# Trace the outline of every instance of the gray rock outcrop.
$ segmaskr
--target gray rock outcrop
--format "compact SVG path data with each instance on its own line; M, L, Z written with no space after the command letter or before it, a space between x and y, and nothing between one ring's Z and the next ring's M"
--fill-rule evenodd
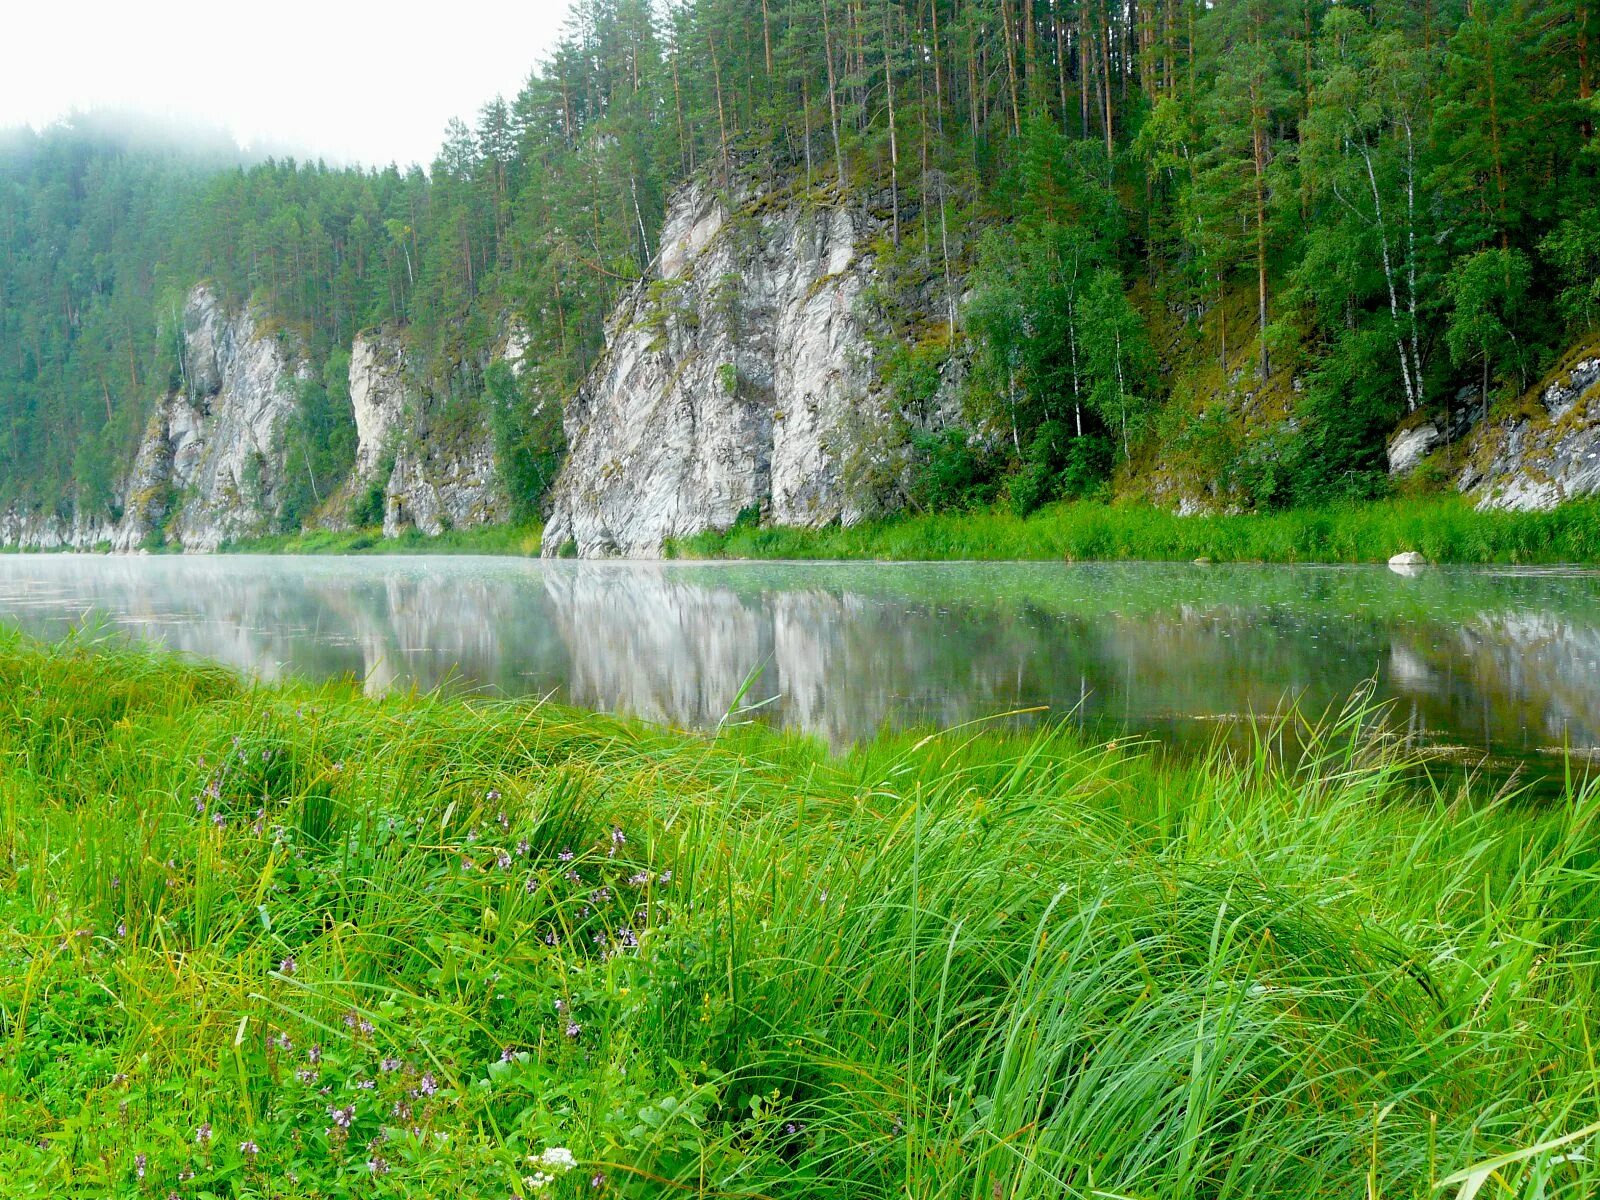
M1538 406L1493 423L1481 431L1470 462L1457 481L1460 490L1478 495L1478 508L1526 511L1550 509L1565 501L1600 494L1600 356L1590 353L1559 369L1540 390Z
M229 540L262 535L275 530L284 502L285 428L297 405L296 384L306 370L294 339L262 331L250 310L230 311L207 284L191 288L182 313L181 387L157 400L131 466L118 489L120 520L108 514L47 514L14 509L0 516L0 542L28 549L97 548L131 551L155 542L173 543L188 551L212 551Z
M874 421L871 327L860 300L872 280L873 259L865 247L876 228L865 211L792 198L752 197L735 212L708 186L695 182L675 195L662 230L658 277L632 291L608 323L606 354L567 409L565 420L569 457L555 486L543 546L550 555L572 542L581 556L659 557L665 540L732 525L742 513L755 511L774 524L813 527L859 517L842 482L842 462L853 431Z
M190 551L213 551L225 542L275 532L282 509L285 475L285 430L298 405L295 383L307 373L299 347L290 339L261 333L251 311L228 312L211 289L202 284L191 291L184 313L184 388L161 401L145 435L131 477L116 549L132 549L164 523L163 536Z
M481 412L452 413L450 401L433 396L417 379L400 332L387 326L357 334L352 345L349 383L359 446L351 476L326 505L319 523L327 527L348 528L352 503L374 486L381 487L383 535L391 538L413 528L432 536L447 530L510 520L511 506L500 479L492 433Z

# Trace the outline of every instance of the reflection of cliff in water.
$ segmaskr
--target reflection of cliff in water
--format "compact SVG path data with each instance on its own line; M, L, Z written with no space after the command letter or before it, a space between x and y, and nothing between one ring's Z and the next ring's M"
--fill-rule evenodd
M87 609L101 610L138 635L266 677L354 675L372 692L447 684L501 695L558 694L574 702L683 726L712 727L727 713L752 671L762 672L742 700L770 720L842 745L888 726L945 726L1037 705L1100 732L1161 730L1174 737L1207 739L1221 722L1271 716L1295 701L1312 716L1339 705L1371 679L1398 722L1428 741L1528 754L1553 745L1600 745L1600 578L1508 579L1464 573L1396 583L1379 574L1206 574L1173 567L920 569L683 567L670 564L537 564L510 560L12 559L0 559L0 613L45 636L56 636Z
M1395 639L1391 676L1405 676L1405 695L1427 695L1433 702L1433 727L1441 737L1458 737L1473 745L1529 752L1568 746L1585 750L1600 746L1600 608L1588 621L1542 612L1486 612L1458 626L1432 631L1431 638Z

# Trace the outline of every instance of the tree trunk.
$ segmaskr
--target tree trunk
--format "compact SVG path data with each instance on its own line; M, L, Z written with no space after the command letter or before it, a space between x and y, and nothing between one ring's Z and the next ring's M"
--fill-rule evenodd
M719 123L720 145L723 185L727 185L730 172L727 126L726 122L720 68L714 37L708 28L707 38L713 75Z
M886 89L890 151L893 243L897 248L900 244L900 212L898 182L898 148L893 73L890 52L892 33L890 4L885 0L883 10L883 63Z
M1011 109L1013 121L1013 135L1020 137L1020 113L1018 81L1015 48L1010 15L1010 0L1001 0L1000 4Z
M845 190L846 184L841 144L840 126L837 101L837 92L832 41L830 9L829 0L823 0L824 43L831 129L835 156L838 186L841 193Z

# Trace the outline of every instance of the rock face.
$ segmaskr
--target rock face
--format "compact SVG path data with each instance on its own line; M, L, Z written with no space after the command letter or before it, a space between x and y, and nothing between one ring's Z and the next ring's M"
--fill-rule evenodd
M282 526L288 473L300 466L286 462L286 433L298 406L298 383L310 373L302 349L292 337L263 332L253 312L229 310L208 285L192 288L184 307L180 388L158 399L131 464L117 489L117 516L16 508L0 511L0 544L31 550L106 549L126 552L157 545L177 546L188 552L211 552L225 543L275 532ZM381 487L383 531L391 537L413 527L426 532L508 520L512 511L500 480L491 431L481 413L434 398L416 384L399 332L387 327L357 335L351 348L349 387L359 446L351 475L323 504L318 523L326 527L348 527L352 502ZM501 357L522 353L513 328Z
M545 554L557 554L570 540L582 557L658 557L665 539L728 526L749 510L776 524L810 526L857 518L841 482L841 463L854 423L870 423L872 372L870 330L858 302L872 278L872 260L863 247L876 230L871 217L852 209L755 198L734 213L707 187L692 183L676 194L662 230L659 277L634 290L608 322L606 354L566 411L569 458L555 486L544 541Z
M385 536L393 537L413 527L430 536L447 530L509 521L512 510L500 482L492 441L486 429L478 428L459 438L437 440L431 436L437 428L429 423L436 415L423 410L420 421L400 443L385 493L386 502L383 528Z
M1426 456L1441 447L1453 444L1470 433L1481 412L1481 393L1479 388L1470 386L1459 390L1447 416L1431 416L1415 424L1405 425L1391 437L1387 445L1387 459L1391 476L1403 476L1415 470Z
M306 371L297 344L260 333L251 312L228 313L211 290L202 285L191 292L184 314L184 388L164 398L148 428L129 481L118 549L131 549L164 525L165 537L191 551L213 551L226 541L266 534L277 529L286 472L284 432L297 407L296 382Z
M121 519L75 513L69 516L12 511L0 517L0 542L30 549L106 547L127 552L163 540L189 551L210 551L230 540L272 532L282 511L285 464L284 431L297 403L295 384L305 369L295 342L261 332L252 313L228 311L211 288L201 283L190 291L183 312L182 387L158 400L129 471L119 490Z
M357 459L352 473L355 480L369 480L379 473L393 433L402 421L405 406L404 353L398 338L381 331L358 334L352 344L349 377L349 390L357 429L358 445Z
M359 444L350 477L325 505L318 523L328 528L348 528L352 523L351 508L375 486L381 488L381 520L385 536L394 537L412 528L433 536L448 529L507 521L512 509L501 482L490 428L480 412L452 410L450 403L432 396L418 380L398 330L385 326L358 334L352 343L349 386ZM514 346L502 353L501 358L518 350Z
M1540 391L1538 406L1497 422L1481 431L1468 466L1458 480L1459 490L1478 494L1478 508L1525 511L1549 509L1565 501L1600 493L1600 355L1589 352L1557 371Z

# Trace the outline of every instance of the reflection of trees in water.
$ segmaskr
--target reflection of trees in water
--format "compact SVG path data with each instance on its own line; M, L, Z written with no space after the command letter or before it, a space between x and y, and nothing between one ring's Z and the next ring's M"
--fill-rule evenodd
M1402 723L1436 738L1511 748L1600 743L1600 602L1600 583L1454 576L1369 599L1359 589L1411 585L1347 572L1242 574L1239 598L1227 600L1227 577L1166 568L955 572L811 568L758 569L429 560L88 559L12 560L0 562L0 607L15 609L25 579L30 599L20 621L43 634L59 633L68 614L104 608L137 634L268 677L356 675L372 690L456 681L511 696L561 689L572 701L686 726L715 725L754 669L765 668L744 703L772 700L768 718L842 744L887 724L950 725L1023 706L1044 705L1099 727L1194 725L1193 718L1270 715L1295 698L1312 714L1337 706L1374 674ZM1467 602L1481 582L1483 607Z

